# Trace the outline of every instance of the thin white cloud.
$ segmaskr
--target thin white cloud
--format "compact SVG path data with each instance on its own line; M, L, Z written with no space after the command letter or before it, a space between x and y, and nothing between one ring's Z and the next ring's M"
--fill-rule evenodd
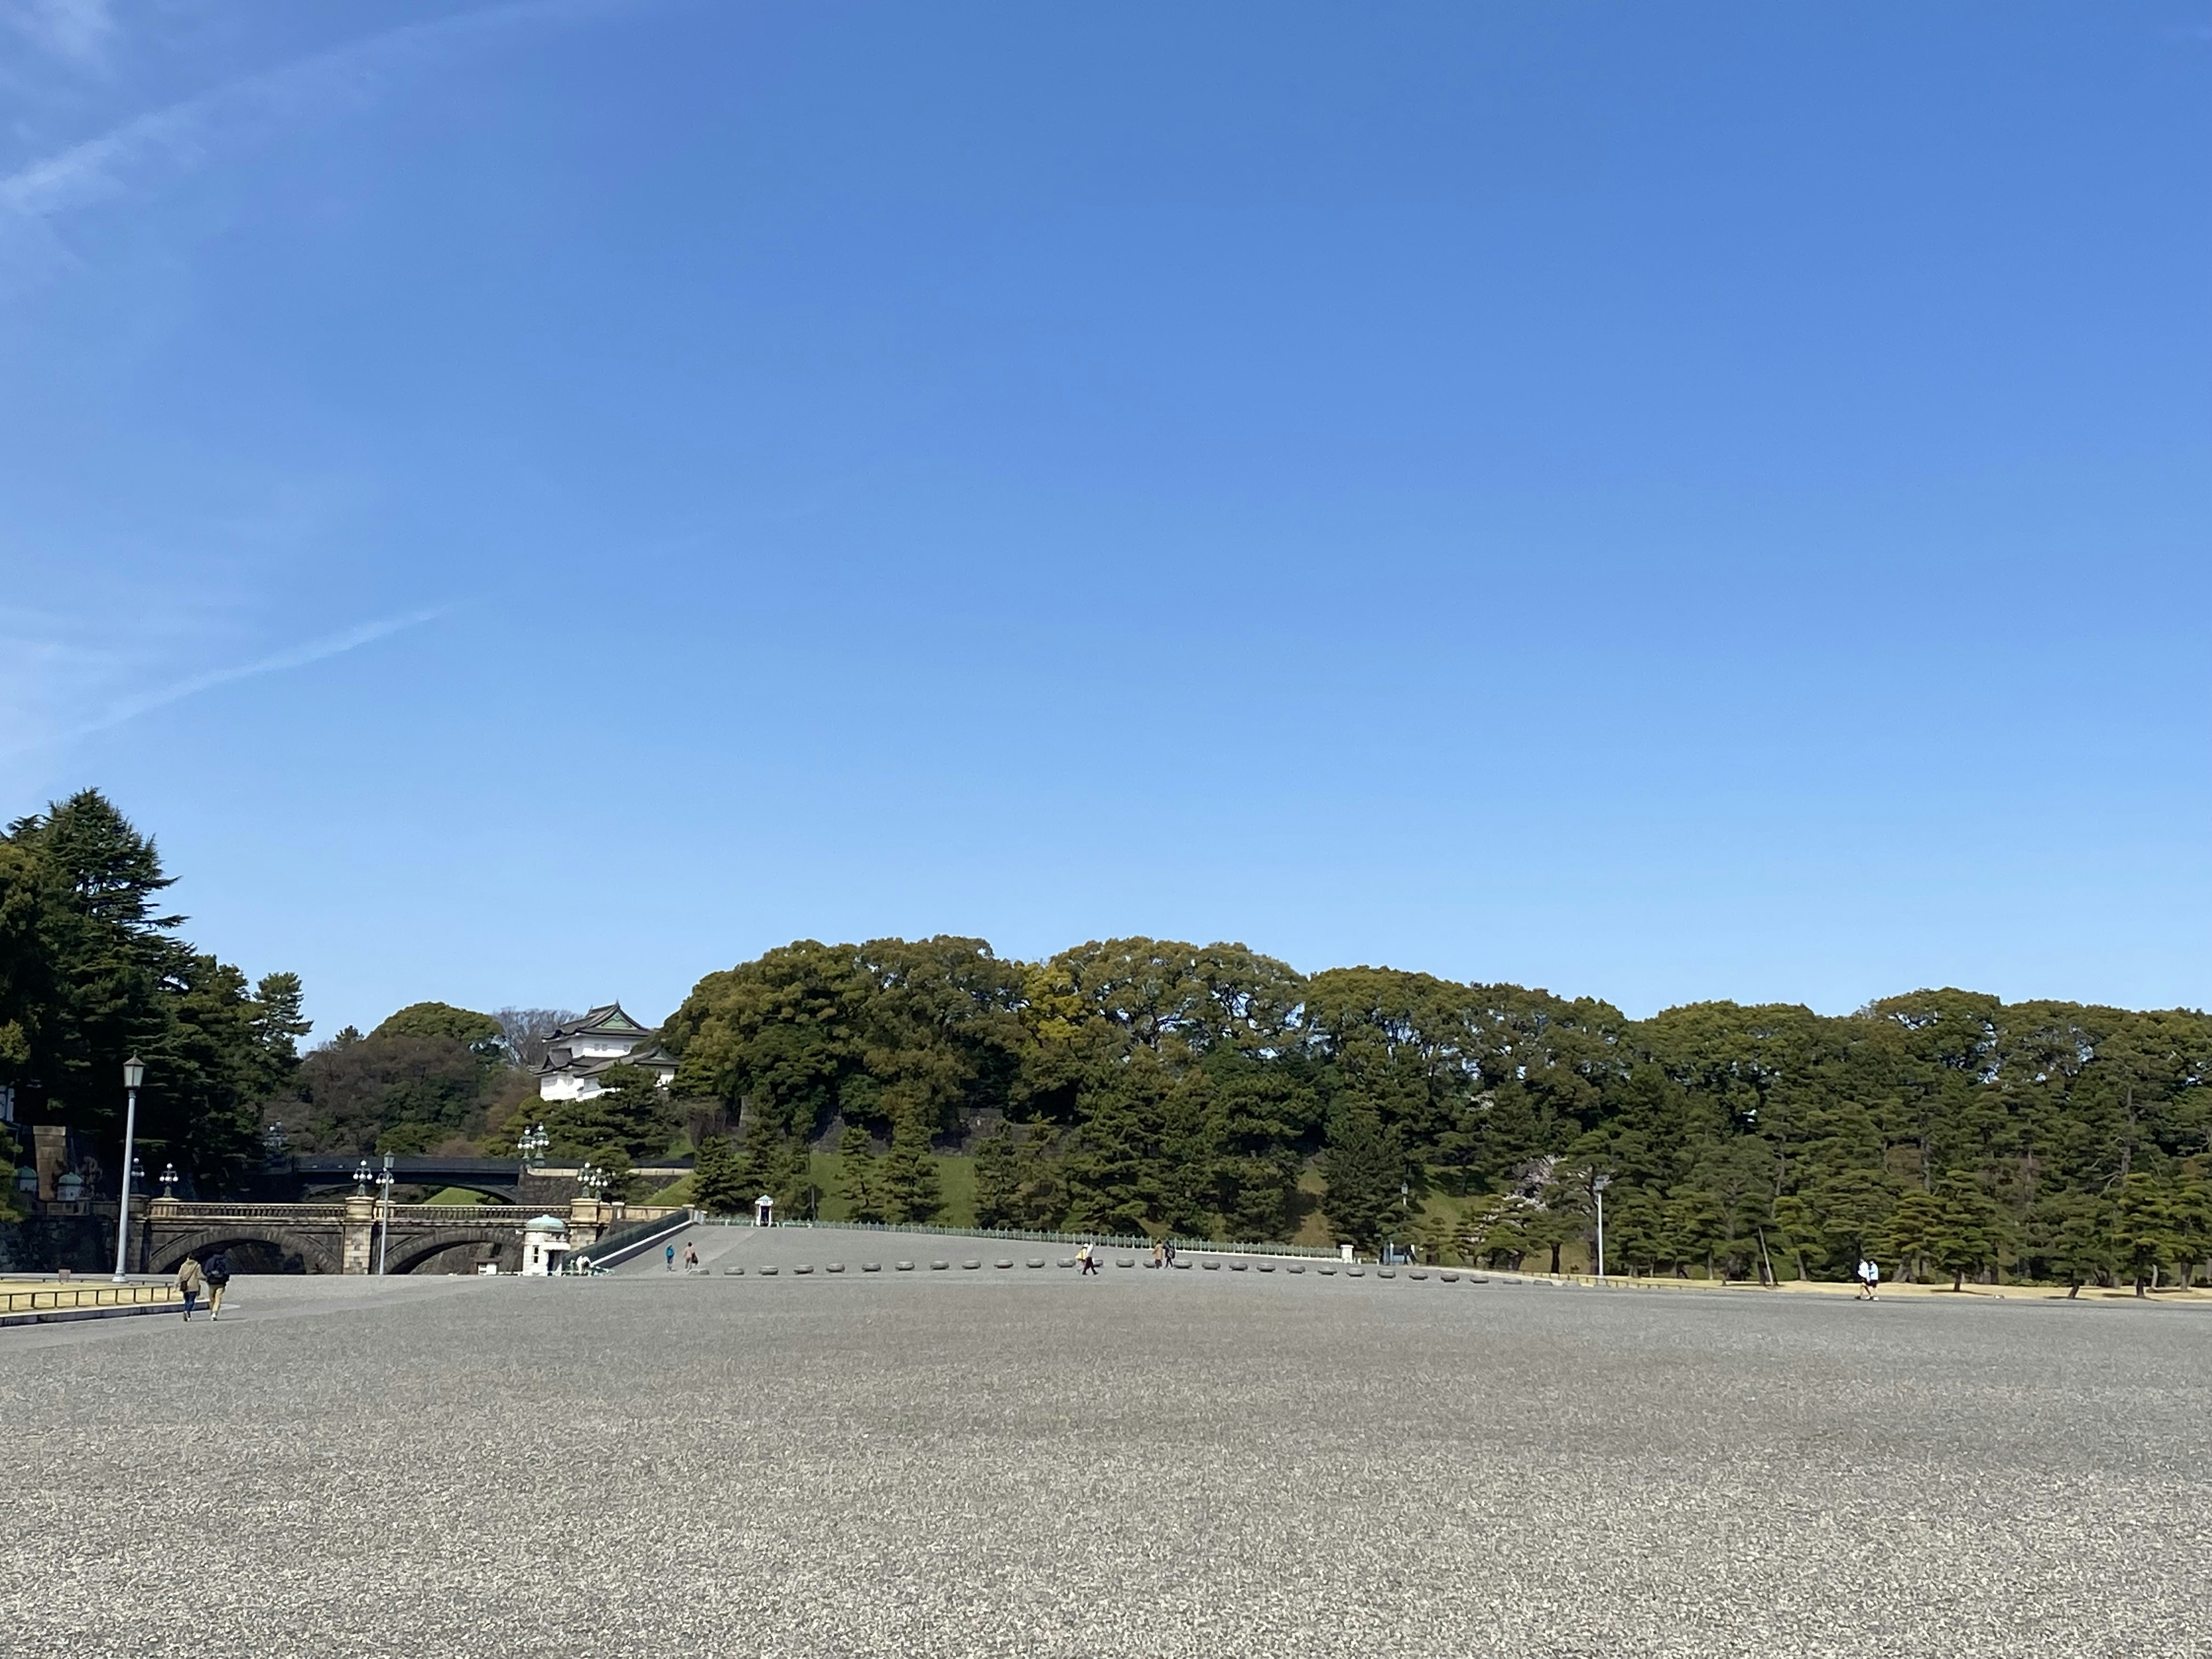
M86 66L96 66L105 60L107 47L116 31L109 0L18 0L6 10L7 20L19 31L51 54Z
M162 171L188 171L225 146L258 132L363 101L374 94L380 76L410 64L433 62L463 40L533 23L580 17L613 9L621 0L515 0L515 3L488 7L394 27L232 82L120 123L105 132L33 161L0 179L0 234L11 219L17 232L45 233L48 222L71 209L123 192ZM79 1L54 9L81 14L57 39L89 40L105 8Z
M293 670L339 655L444 616L451 607L442 606L377 620L311 641L245 664L203 672L154 690L126 696L110 704L99 716L73 727L18 744L2 752L18 755L32 748L70 741L104 731L209 690L252 678Z

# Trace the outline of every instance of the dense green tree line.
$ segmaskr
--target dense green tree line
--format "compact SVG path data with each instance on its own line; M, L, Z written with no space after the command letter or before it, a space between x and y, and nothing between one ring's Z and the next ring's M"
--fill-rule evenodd
M67 1125L112 1183L123 1133L122 1062L134 1051L148 1066L138 1122L141 1158L154 1170L171 1160L203 1188L220 1187L258 1155L259 1103L288 1088L298 1064L297 1039L307 1032L297 975L271 972L251 986L239 969L194 948L176 934L184 917L161 914L160 896L172 884L155 848L99 793L88 790L9 824L0 836L0 1086L11 1090L16 1121Z
M608 1164L696 1146L700 1194L734 1206L762 1190L796 1205L813 1177L810 1149L836 1147L842 1204L858 1217L927 1220L944 1204L936 1153L973 1152L979 1219L1000 1224L1246 1237L1416 1239L1434 1249L1554 1267L1589 1259L1601 1181L1613 1269L1753 1277L1842 1274L1863 1253L1917 1273L2148 1283L2191 1274L2212 1253L2212 1018L2192 1010L2146 1012L1923 990L1833 1017L1790 1006L1686 1005L1637 1022L1600 1001L1365 966L1304 975L1243 946L1132 939L1090 943L1036 963L1005 960L976 939L793 944L701 980L663 1032L682 1064L673 1091L618 1066L593 1100L539 1104L524 1063L557 1013L417 1004L301 1056L301 984L291 974L246 976L179 939L158 852L96 792L83 792L0 833L0 1075L20 1121L70 1124L96 1157L119 1143L122 1059L136 1050L149 1066L140 1127L148 1160L175 1161L203 1191L221 1188L254 1160L263 1121L281 1116L301 1151L508 1150L523 1121L544 1117L556 1152Z
M1757 1277L1841 1274L1864 1252L1921 1273L2142 1278L2188 1272L2212 1249L2206 1215L2212 1019L2191 1010L2146 1012L1936 989L1881 1000L1844 1017L1788 1006L1690 1005L1633 1022L1604 1002L1384 969L1334 969L1308 977L1242 946L1127 939L1089 944L1036 964L1003 961L981 940L945 938L832 946L803 940L701 981L665 1031L682 1061L678 1091L724 1101L744 1126L736 1154L769 1191L800 1177L799 1146L838 1136L856 1212L921 1219L934 1200L910 1173L925 1144L973 1146L981 1219L1000 1224L1285 1237L1320 1220L1334 1236L1370 1245L1390 1234L1510 1262L1587 1258L1602 1176L1614 1270Z

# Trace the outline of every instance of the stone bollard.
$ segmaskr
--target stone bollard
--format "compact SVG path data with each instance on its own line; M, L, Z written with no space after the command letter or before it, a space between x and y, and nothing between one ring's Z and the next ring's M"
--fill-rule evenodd
M910 1261L900 1261L896 1263L896 1271L902 1272L910 1272L915 1270L915 1263Z
M1228 1263L1231 1271L1242 1273L1249 1270L1249 1264L1243 1261L1239 1261Z
M1027 1260L1026 1266L1031 1269L1042 1269L1047 1265L1044 1258L1031 1258Z
M861 1271L865 1273L874 1273L881 1271L881 1264L878 1262L866 1262L862 1265Z
M1345 1270L1346 1277L1364 1277L1364 1269L1358 1266L1347 1267Z
M1273 1273L1277 1270L1274 1263L1261 1263L1256 1265L1259 1272L1268 1273Z
M1220 1261L1209 1260L1200 1264L1206 1271L1219 1271L1221 1265Z
M1457 1273L1449 1270L1446 1270L1440 1273L1439 1277L1443 1282L1450 1283L1457 1282L1459 1276Z
M762 1276L775 1276L779 1270L776 1266L763 1266L756 1270Z
M1323 1265L1318 1267L1317 1272L1323 1276L1334 1276L1338 1270L1334 1266Z
M841 1262L833 1262L827 1265L825 1269L826 1273L841 1274L845 1271L844 1265Z
M1408 1275L1409 1279L1418 1280L1425 1280L1429 1275L1425 1270L1416 1268L1409 1271Z
M994 1265L997 1269L1012 1269L1015 1263L1010 1259L1000 1259L995 1261Z
M981 1260L969 1259L963 1261L962 1265L963 1270L975 1270L980 1268L981 1265Z
M814 1270L811 1264L799 1264L793 1268L794 1273L798 1275L808 1275L812 1273Z
M942 1260L937 1260L931 1262L930 1267L932 1271L946 1271L949 1267L949 1262Z
M725 1276L743 1276L746 1270L741 1266L726 1267L722 1270Z
M1057 1264L1062 1268L1072 1268L1077 1266L1076 1259L1073 1257L1060 1259Z
M1173 1267L1178 1270L1189 1270L1192 1264L1188 1261L1178 1260L1172 1263Z
M1289 1264L1286 1268L1287 1273L1293 1274L1302 1274L1306 1271L1304 1267L1300 1264Z

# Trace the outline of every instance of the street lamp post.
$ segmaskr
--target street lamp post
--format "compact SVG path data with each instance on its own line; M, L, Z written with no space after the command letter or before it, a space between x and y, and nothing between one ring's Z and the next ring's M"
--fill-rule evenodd
M119 1284L125 1280L135 1138L135 1116L139 1090L143 1083L144 1065L134 1053L125 1063L123 1068L126 1093L126 1127L122 1161L121 1190L113 1281Z
M526 1164L533 1167L541 1163L550 1139L544 1124L541 1122L525 1130L518 1139L518 1148Z
M1603 1195L1609 1183L1609 1176L1600 1173L1593 1178L1592 1188L1596 1206L1596 1278L1601 1283L1606 1279Z
M380 1276L385 1273L389 1231L392 1217L392 1193L394 1182L393 1170L393 1154L387 1152L383 1155L382 1169L377 1177L380 1190L380 1206L382 1220L379 1234L377 1273Z

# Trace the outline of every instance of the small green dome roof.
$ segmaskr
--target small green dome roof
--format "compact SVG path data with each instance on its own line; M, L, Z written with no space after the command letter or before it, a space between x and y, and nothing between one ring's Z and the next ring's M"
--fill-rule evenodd
M528 1233L546 1234L565 1234L567 1230L565 1222L550 1214L541 1214L525 1224L524 1231Z

